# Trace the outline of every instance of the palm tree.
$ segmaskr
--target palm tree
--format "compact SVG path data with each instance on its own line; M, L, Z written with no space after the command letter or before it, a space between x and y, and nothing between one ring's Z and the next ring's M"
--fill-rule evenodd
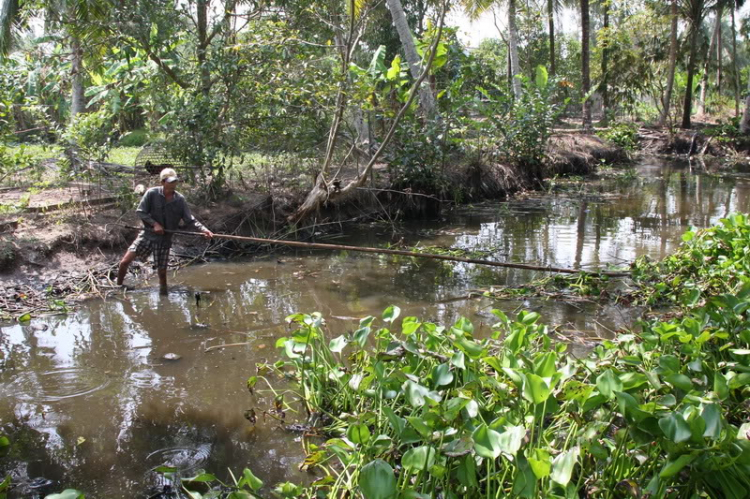
M721 2L717 4L716 13L715 25L704 63L703 73L701 77L700 88L701 86L700 95L698 101L698 115L705 115L705 105L708 83L709 67L712 55L715 47L719 46L720 42L719 42L721 35L720 31L724 4L726 2ZM720 52L717 50L717 64L719 68L721 64Z
M670 44L669 61L667 87L664 98L662 111L659 122L660 126L664 126L669 115L673 91L677 56L678 42L677 36L679 15L678 0L671 0L671 27Z
M589 0L580 0L581 18L581 38L582 46L581 50L582 64L582 93L584 97L583 106L583 116L582 123L584 130L588 131L592 129L591 104L589 96L591 84L590 79L590 29L589 6Z
M683 10L683 14L689 25L690 31L690 50L687 71L687 83L683 111L682 128L688 129L691 128L692 101L693 99L693 83L695 76L695 69L700 28L707 11L716 6L718 0L681 0L681 5Z
M508 37L509 55L511 83L511 87L515 98L520 97L522 89L520 76L521 72L518 51L517 9L517 0L507 0L508 24ZM463 5L465 10L471 19L475 19L488 10L500 4L503 0L463 0Z

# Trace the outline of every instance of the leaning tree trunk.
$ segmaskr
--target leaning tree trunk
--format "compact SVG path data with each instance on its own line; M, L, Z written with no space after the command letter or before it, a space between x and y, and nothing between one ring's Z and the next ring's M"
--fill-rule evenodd
M400 40L403 47L405 57L408 63L412 77L417 79L422 71L422 62L415 45L413 36L408 24L402 4L400 0L386 0L387 6L390 12ZM419 89L419 100L420 106L425 115L430 118L437 118L437 112L436 100L429 83L424 82Z
M520 67L518 51L518 41L516 0L508 0L508 15L509 33L510 59L512 75L512 88L514 97L519 98L522 92L520 74Z
M685 96L683 111L682 128L687 129L691 128L692 101L693 99L693 83L695 75L695 66L697 54L697 48L700 22L691 23L691 29L690 52L688 63L688 71Z
M77 115L85 110L85 99L83 57L83 53L80 41L76 36L73 36L71 43L72 60L71 69L72 88L70 118L72 122Z
M674 81L676 66L678 43L677 35L678 31L678 25L679 13L677 4L678 0L672 0L671 7L672 20L671 27L669 63L667 87L663 103L663 107L659 122L660 126L665 126L671 108L671 104L674 85Z
M581 12L581 36L582 46L581 50L582 56L582 93L584 98L583 105L583 118L582 123L584 130L590 131L593 128L591 114L591 104L589 96L590 88L590 30L589 7L589 0L580 0Z
M554 13L555 15L554 4L555 0L547 0L547 10L549 33L550 66L550 75L553 76L556 74L556 66L555 43L555 24Z
M707 92L708 82L709 67L712 55L717 42L721 20L721 8L717 13L716 23L708 49L703 72L701 79L700 87L701 87L698 104L698 115L704 115L706 108L705 104Z

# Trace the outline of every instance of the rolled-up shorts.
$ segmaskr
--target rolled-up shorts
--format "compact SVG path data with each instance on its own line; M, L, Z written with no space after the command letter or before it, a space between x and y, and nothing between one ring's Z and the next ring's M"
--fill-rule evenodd
M165 243L152 241L144 237L144 233L142 231L128 249L128 251L134 252L136 256L144 260L148 258L149 255L153 255L153 259L157 269L166 269L168 265L169 255L171 243Z

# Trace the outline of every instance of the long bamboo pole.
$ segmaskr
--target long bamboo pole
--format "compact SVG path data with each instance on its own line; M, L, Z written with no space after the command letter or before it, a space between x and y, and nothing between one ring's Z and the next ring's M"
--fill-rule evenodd
M461 262L498 267L557 273L576 274L580 273L601 275L611 277L628 277L631 273L622 271L586 271L548 266L539 266L527 264L507 262L500 262L446 255L440 255L401 250L321 243L314 243L286 240L270 239L214 233L214 238L262 244L287 246L308 249L340 250L379 254L386 254ZM199 236L203 237L203 233L175 230L168 230L164 232L180 235ZM142 228L127 226L122 226L130 229L143 230Z

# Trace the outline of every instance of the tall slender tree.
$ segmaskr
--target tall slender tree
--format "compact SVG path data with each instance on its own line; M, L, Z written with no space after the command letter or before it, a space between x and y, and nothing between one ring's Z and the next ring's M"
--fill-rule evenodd
M509 59L511 86L514 97L518 98L522 92L520 74L521 76L520 61L518 51L518 45L517 10L518 0L507 0L508 32L507 40L509 51ZM473 19L477 18L489 10L501 5L503 0L463 0L462 4L469 17Z
M590 72L590 33L589 0L580 0L581 20L581 40L582 80L583 108L582 127L587 131L593 129L591 113L591 102L589 93L591 89Z
M700 91L698 102L698 115L704 115L706 111L706 100L708 93L710 66L711 61L714 53L714 49L719 45L720 32L723 10L723 3L717 4L715 23L711 38L704 63L703 72L701 76ZM717 58L717 66L720 66L720 58ZM718 50L715 54L719 55Z
M700 28L707 11L714 7L718 0L681 0L681 5L684 17L688 23L690 34L690 47L687 70L687 76L686 89L683 109L682 128L688 129L691 128L691 124L693 93L693 83L694 83Z
M663 98L662 109L659 122L660 126L664 126L670 113L676 68L678 45L678 31L679 11L678 0L671 0L671 22L670 45L667 81L667 87Z

